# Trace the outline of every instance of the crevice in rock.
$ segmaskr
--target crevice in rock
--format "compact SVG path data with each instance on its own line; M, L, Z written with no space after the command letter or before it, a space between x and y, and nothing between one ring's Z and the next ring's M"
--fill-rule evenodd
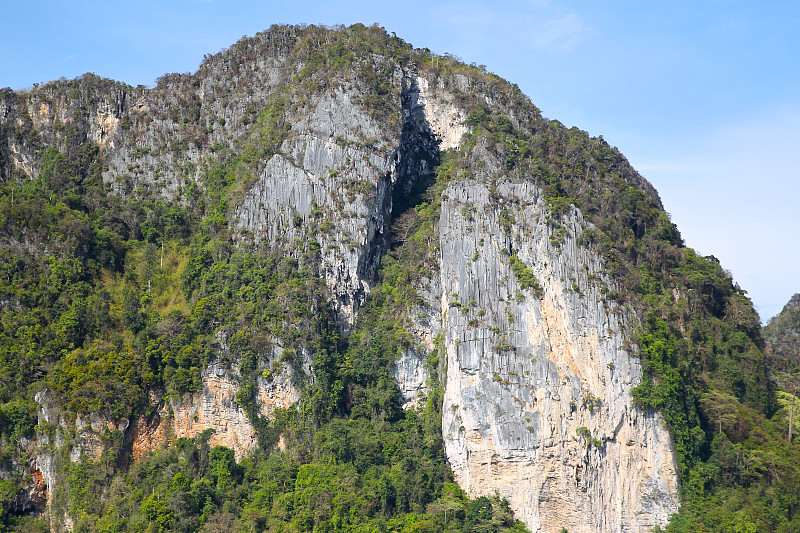
M398 147L392 159L393 167L385 176L384 180L391 188L390 194L385 195L384 204L380 211L384 217L384 226L376 232L374 240L366 245L366 252L361 257L358 270L359 276L372 284L376 281L376 277L381 257L387 252L404 242L407 235L402 231L403 225L396 225L408 211L421 203L427 190L433 183L435 167L439 164L440 157L439 142L426 119L423 105L419 103L419 87L414 79L401 94L402 111L404 120Z

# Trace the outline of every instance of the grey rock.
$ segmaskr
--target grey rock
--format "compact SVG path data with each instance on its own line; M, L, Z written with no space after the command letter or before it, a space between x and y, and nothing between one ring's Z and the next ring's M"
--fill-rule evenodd
M550 239L555 231L538 188L527 182L501 182L493 193L482 181L452 183L444 192L440 222L440 272L442 297L429 299L429 306L441 309L446 361L443 425L446 453L457 480L471 495L500 493L533 531L560 531L562 526L577 532L616 531L648 531L656 525L665 525L678 506L676 465L670 437L660 416L636 410L628 390L642 379L640 362L622 347L635 315L605 300L601 287L613 287L597 254L577 243L581 233L588 225L575 208L558 223L567 231L562 243ZM524 263L541 283L541 296L521 285L513 270L511 252ZM506 230L500 222L500 212L506 208L515 222Z

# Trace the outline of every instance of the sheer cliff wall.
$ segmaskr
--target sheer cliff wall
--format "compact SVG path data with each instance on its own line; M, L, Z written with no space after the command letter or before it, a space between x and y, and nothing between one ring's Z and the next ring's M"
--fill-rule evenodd
M663 525L678 508L676 464L669 434L660 416L634 408L629 390L641 381L641 365L624 345L635 318L604 297L602 289L614 283L604 275L601 258L577 243L586 224L574 208L558 223L564 231L563 240L554 238L555 229L536 186L514 182L498 185L494 198L484 183L458 183L446 188L440 225L441 269L441 309L446 357L443 429L446 451L459 484L476 494L501 493L533 531L631 531L647 531L656 524ZM541 283L536 291L526 287L514 273L513 262L521 262ZM504 229L500 213L515 221Z

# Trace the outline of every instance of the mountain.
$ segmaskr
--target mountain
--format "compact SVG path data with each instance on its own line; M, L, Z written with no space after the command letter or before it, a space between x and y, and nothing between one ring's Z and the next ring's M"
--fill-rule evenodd
M3 527L8 530L93 531L564 531L792 531L799 525L798 446L787 442L781 384L768 380L759 320L749 299L713 256L703 257L686 247L651 185L606 141L546 118L517 87L474 65L416 48L376 26L277 26L205 59L196 73L164 75L152 90L87 75L18 92L0 91L0 292L0 403Z

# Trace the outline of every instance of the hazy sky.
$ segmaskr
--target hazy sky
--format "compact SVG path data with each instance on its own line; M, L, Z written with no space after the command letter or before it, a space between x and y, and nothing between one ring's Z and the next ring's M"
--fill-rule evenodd
M797 162L800 146L800 2L776 0L766 2L725 0L619 1L494 1L452 2L407 0L402 2L356 1L345 3L302 0L297 2L197 0L80 1L0 0L5 25L0 33L0 87L25 88L35 83L92 72L132 84L152 85L156 77L168 72L194 72L206 53L214 53L275 23L343 24L376 22L410 43L479 64L519 85L546 116L585 130L617 146L657 189L687 243L705 255L714 254L749 294L764 321L775 315L800 287L800 173Z

